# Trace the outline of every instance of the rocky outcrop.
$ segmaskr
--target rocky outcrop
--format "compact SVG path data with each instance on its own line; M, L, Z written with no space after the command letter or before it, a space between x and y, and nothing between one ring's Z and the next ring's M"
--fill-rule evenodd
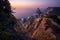
M31 20L31 22L29 21L27 22L27 24L24 25L30 25L26 27L24 26L25 29L27 30L29 35L31 35L32 38L36 40L56 40L57 39L57 40L60 40L59 38L60 38L59 36L60 34L59 33L60 33L60 19L59 19L60 18L59 15L58 15L59 13L58 14L56 12L58 12L58 11L56 11L56 9L58 10L59 8L56 7L57 8L49 7L46 11L44 11L43 15L40 16L39 18L34 19L34 21ZM52 12L50 15L50 12ZM30 22L31 24L29 24ZM53 14L52 13L53 13ZM56 15L57 14L57 15Z
M54 32L50 26L50 25L47 24L50 23L49 18L44 17L40 17L40 18L35 19L33 23L32 22L32 26L31 24L28 29L27 29L32 38L35 38L37 40L56 40L56 34L55 36ZM48 21L48 22L47 23L47 21ZM52 25L52 27L53 27L53 26Z

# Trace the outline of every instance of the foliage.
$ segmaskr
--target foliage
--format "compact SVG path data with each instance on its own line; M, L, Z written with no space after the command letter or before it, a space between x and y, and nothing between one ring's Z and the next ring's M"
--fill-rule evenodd
M8 32L0 31L0 40L8 40L10 33Z

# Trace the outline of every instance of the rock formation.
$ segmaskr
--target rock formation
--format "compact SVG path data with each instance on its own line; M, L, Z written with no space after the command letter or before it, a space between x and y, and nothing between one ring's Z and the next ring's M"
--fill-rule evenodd
M60 13L57 11L55 11L59 9L59 7L49 7L49 8L48 7L46 11L44 11L43 15L40 16L39 18L34 19L34 21L31 20L32 21L32 23L30 22L31 24L29 24L29 21L27 22L27 24L24 25L30 25L26 27L24 26L24 28L27 28L28 32L31 36L33 39L36 39L36 40L56 40L57 39L57 40L60 40L59 38L60 38L60 36L59 36L60 34L59 33L60 33L60 19L59 19L60 18L58 14ZM51 11L52 13L50 14ZM53 14L52 14L53 13ZM57 14L58 13L58 14ZM56 14L57 14L57 15Z

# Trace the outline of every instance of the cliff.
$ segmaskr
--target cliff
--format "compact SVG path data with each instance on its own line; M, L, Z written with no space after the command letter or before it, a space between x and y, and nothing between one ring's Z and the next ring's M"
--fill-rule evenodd
M53 8L49 8L45 11L43 13L40 17L36 18L35 18L32 16L25 22L23 28L21 27L19 28L18 26L17 30L19 33L19 35L22 34L24 40L57 40L55 39L60 40L60 17L58 12L58 14L56 13L57 11L55 10L60 8L56 8L56 9L52 7ZM24 29L21 31L20 28ZM51 10L52 9L54 10ZM48 12L48 10L49 10L49 11ZM50 13L51 13L51 14L50 15ZM52 15L52 13L53 13L53 14ZM58 15L55 15L56 14ZM19 22L19 24L20 24L20 23ZM18 31L18 29L19 29L19 30Z
M24 27L27 31L28 33L33 39L38 40L57 40L55 39L60 40L60 35L59 37L60 33L60 19L58 18L60 18L58 10L57 12L56 9L60 9L56 7L54 9L53 7L49 8L51 7L47 8L47 10L43 12L43 14L39 17L34 19L34 17L28 18L31 20L29 20L25 23ZM58 15L55 15L56 14Z

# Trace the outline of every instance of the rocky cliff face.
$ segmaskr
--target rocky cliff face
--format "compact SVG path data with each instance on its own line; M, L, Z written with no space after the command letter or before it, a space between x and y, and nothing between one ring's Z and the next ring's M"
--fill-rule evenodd
M50 15L50 13L49 13L50 11L48 12L48 10L51 10L51 9L48 8L48 10L46 10L46 12L43 13L40 17L36 18L33 17L32 15L24 24L23 28L22 25L21 25L15 29L19 32L19 36L21 34L21 36L23 36L23 38L24 40L56 40L57 39L57 40L60 40L60 16L59 15L56 15L54 14L54 15ZM51 12L56 12L52 10ZM18 24L22 24L18 22ZM47 13L49 13L48 15ZM55 7L54 10L55 10ZM21 26L21 27L20 27ZM21 31L22 30L22 31Z
M59 38L60 38L59 34L60 35L60 19L59 19L60 18L59 15L54 15L57 14L57 13L54 12L57 12L56 9L59 9L57 8L55 9L55 8L49 8L43 13L43 15L40 16L39 18L34 19L32 18L31 21L28 21L25 23L25 25L29 25L29 26L24 26L24 27L28 31L29 34L33 39L36 39L36 40L56 40L57 39L57 40L60 40ZM53 12L53 15L52 14L50 15L50 12ZM49 9L50 11L48 11ZM52 9L54 9L52 10ZM49 13L47 14L47 13ZM55 11L54 10L55 10ZM59 13L58 14L59 14Z
M53 32L52 26L54 29L54 25L53 27L54 23L52 23L52 19L44 17L39 17L41 18L36 18L30 26L26 26L28 27L27 31L28 29L28 33L32 36L31 37L37 40L56 40L56 35L54 33L55 29ZM51 21L51 22L50 23L50 21ZM54 21L53 20L53 22L54 22ZM24 26L24 28L25 28L25 27Z

